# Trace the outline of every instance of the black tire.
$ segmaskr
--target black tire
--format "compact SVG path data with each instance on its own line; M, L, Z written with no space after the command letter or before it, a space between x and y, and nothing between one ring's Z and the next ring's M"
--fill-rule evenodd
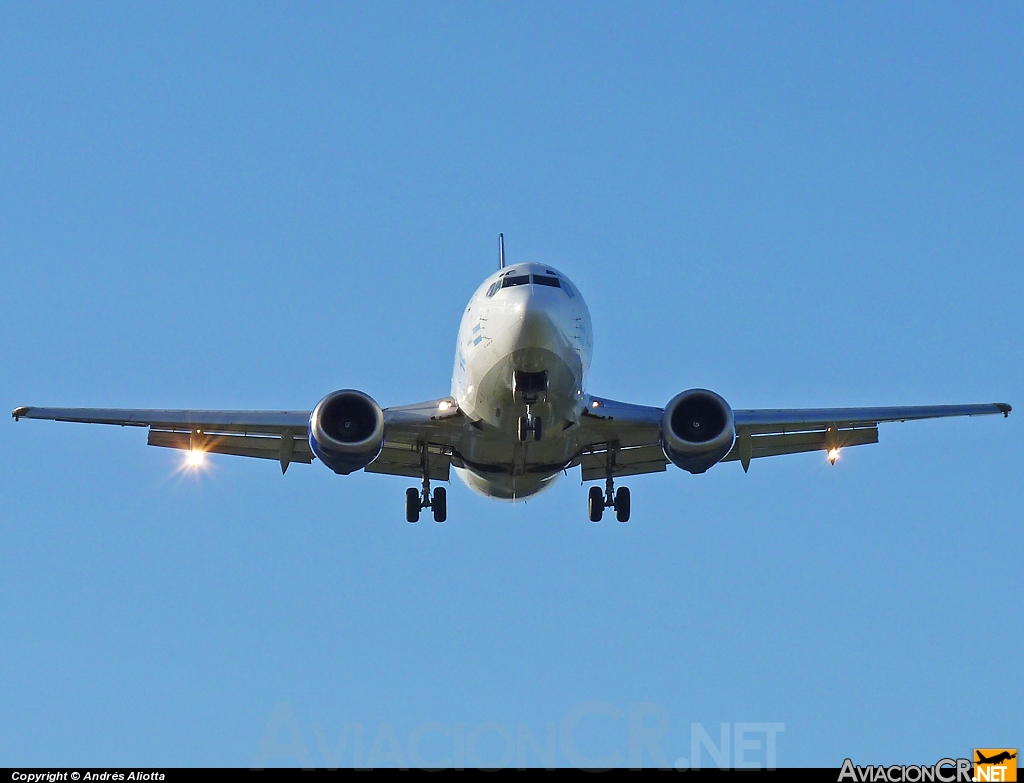
M409 523L415 523L419 520L420 510L420 498L419 491L413 487L406 490L406 518Z
M626 487L620 487L616 492L614 502L617 520L621 523L627 522L630 517L630 490Z
M525 442L527 439L527 435L529 430L528 427L527 417L523 416L519 418L518 431L518 437L521 442Z
M535 417L533 426L534 428L534 441L541 441L542 431L542 422L539 417Z
M604 504L604 497L603 493L599 487L594 486L589 489L588 506L589 518L591 522L600 522L603 516Z
M433 491L432 507L433 515L435 522L442 523L446 521L447 512L446 499L446 490L442 487L438 487Z

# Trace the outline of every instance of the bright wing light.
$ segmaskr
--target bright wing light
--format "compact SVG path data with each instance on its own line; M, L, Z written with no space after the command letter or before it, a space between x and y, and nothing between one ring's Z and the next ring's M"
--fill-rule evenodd
M194 449L187 452L186 453L185 465L190 468L198 469L205 465L206 455L203 451Z
M830 463L834 464L839 456L839 448L833 447L827 451L827 456L830 462Z

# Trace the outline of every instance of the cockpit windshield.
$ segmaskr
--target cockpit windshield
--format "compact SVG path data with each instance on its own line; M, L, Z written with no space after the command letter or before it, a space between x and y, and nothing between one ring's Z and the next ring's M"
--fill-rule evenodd
M562 288L570 298L574 295L568 284L562 281L553 273L549 272L548 274L512 274L508 273L490 286L487 292L487 297L492 297L499 289L531 284L557 288Z

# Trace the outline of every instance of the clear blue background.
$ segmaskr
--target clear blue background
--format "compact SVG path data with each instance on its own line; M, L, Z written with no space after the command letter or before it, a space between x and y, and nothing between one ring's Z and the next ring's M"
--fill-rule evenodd
M578 283L595 318L591 393L659 406L688 386L713 387L739 408L1006 401L1023 406L1024 6L1017 4L491 4L2 4L0 19L0 402L19 405L309 409L331 389L357 386L388 406L447 393L457 325L467 298L496 264L496 236L504 231L509 259L550 262ZM633 521L590 525L576 471L545 495L515 506L486 501L454 482L447 525L403 521L403 479L294 465L283 478L276 463L220 457L202 477L180 473L180 453L145 447L145 431L37 422L0 422L0 764L251 764L276 705L286 704L318 766L317 726L333 742L347 722L364 724L367 749L383 723L404 743L421 723L528 725L538 736L580 704L656 702L672 719L662 745L670 761L689 755L690 723L780 721L778 764L927 763L980 746L1022 746L1022 409L1011 417L884 425L879 446L848 450L833 469L819 453L717 467L699 478L679 471L632 479ZM627 721L591 715L577 727L578 748L593 758L627 752ZM485 761L501 755L493 732L477 746ZM451 752L437 736L422 751L434 761Z

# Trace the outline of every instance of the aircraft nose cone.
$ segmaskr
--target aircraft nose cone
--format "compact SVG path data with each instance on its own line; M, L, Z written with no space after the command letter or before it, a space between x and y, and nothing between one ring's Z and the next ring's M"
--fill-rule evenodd
M549 348L556 343L557 328L549 313L538 296L532 295L525 291L516 307L520 316L509 325L514 349L527 348Z

